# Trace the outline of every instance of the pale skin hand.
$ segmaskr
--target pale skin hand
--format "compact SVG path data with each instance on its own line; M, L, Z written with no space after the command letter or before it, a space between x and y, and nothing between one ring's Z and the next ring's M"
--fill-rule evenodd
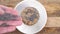
M16 26L20 26L22 23L22 18L20 17L19 16L18 21L5 21L7 22L3 21L0 21L0 25L4 23L9 24L7 25L11 25L8 27L0 27L0 34L10 32L14 31L16 28ZM0 5L0 10L0 14L4 14L4 10L2 9L1 8L4 8L5 9L7 13L12 13L10 14L18 15L18 12L15 10L9 7L10 8Z

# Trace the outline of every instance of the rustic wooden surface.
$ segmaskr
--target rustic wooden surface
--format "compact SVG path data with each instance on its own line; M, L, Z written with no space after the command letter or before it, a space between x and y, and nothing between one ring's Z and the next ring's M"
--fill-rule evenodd
M60 34L60 26L59 28L53 27L46 27L44 28L43 29L43 30L35 34ZM24 34L22 33L17 30L16 31L9 33L5 33L8 34Z
M46 26L47 27L60 27L60 0L37 0L43 4L47 11L48 19ZM15 8L13 7L15 7L17 3L21 2L21 0L0 0L0 4L5 5L9 7Z
M44 5L47 11L48 19L47 23L45 27L45 29L44 27L42 31L37 33L38 34L60 34L60 0L37 0L40 2ZM3 5L14 8L16 5L16 4L20 2L22 0L0 0L0 5ZM8 34L24 34L22 33L17 30L16 31L9 33L5 33Z

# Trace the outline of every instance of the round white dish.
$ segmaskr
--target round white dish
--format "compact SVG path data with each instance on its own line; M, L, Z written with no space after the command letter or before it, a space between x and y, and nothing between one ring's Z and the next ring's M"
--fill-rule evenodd
M18 12L18 15L21 15L21 11L25 8L28 7L32 7L36 8L39 12L40 17L39 18L38 22L35 24L31 26L25 25L23 22L21 26L17 26L16 28L20 31L24 33L30 33L28 34L36 33L42 30L45 25L47 21L47 14L45 9L43 5L37 1L35 0L31 1L33 0L25 0L17 4L15 8Z

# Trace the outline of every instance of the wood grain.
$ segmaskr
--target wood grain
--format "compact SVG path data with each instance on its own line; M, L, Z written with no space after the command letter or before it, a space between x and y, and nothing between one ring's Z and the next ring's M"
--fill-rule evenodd
M60 5L59 1L55 0L51 1L53 0L48 1L50 0L37 0L43 4L47 11L48 19L46 26L47 27L60 27L60 22L59 24L60 20ZM0 4L3 5L14 8L17 4L18 3L22 1L20 0L0 0ZM57 1L57 2L56 3L56 1ZM56 23L57 23L57 24L56 25Z
M35 34L60 34L60 26L59 28L53 27L46 27L44 28L39 32ZM13 31L15 32L5 33L8 34L24 34L22 33L17 30Z
M41 29L43 30L35 34L60 34L60 0L37 0L43 4L47 11L48 19L47 23L45 27L46 28ZM0 5L3 5L14 8L15 7L17 3L21 2L23 0L0 0ZM24 34L22 33L17 30L13 31L15 32L5 33L8 34Z

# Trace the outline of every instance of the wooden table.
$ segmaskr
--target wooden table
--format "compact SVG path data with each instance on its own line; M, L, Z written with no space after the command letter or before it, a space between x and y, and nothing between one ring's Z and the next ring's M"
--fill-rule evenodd
M47 11L48 18L47 23L45 27L41 32L37 33L38 34L60 34L60 0L37 0L43 4ZM13 7L17 6L15 5L21 1L22 0L0 0L0 4L5 5L9 7L15 8ZM22 33L17 30L16 31L9 33L6 34L24 34Z

